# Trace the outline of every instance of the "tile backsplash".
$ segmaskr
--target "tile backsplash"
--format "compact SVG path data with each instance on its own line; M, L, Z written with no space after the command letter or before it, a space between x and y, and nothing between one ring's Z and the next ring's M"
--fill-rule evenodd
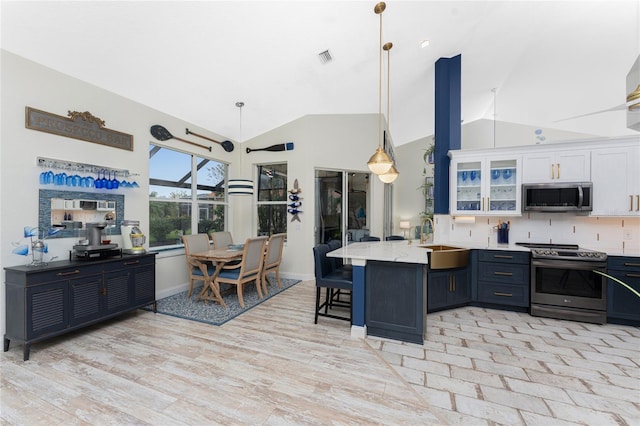
M475 223L457 223L452 216L444 215L436 215L436 241L445 241L468 242L477 244L497 245L497 222L510 222L509 242L557 243L576 244L584 248L603 251L613 254L640 254L640 217L594 217L572 213L527 213L519 217L501 217L497 216L487 217L476 216Z

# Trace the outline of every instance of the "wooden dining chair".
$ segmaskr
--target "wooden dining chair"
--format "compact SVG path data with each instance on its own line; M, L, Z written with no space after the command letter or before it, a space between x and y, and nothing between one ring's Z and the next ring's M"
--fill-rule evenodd
M264 264L262 270L262 284L264 293L268 294L267 283L270 283L267 278L266 274L270 272L275 272L276 281L279 289L282 287L279 272L279 268L281 263L283 250L286 234L284 233L271 235L268 242L265 257Z
M225 248L228 246L233 244L232 234L227 231L219 231L211 233L212 240L214 245L214 248L218 249L219 248Z
M211 237L213 242L214 248L218 249L225 248L233 244L233 239L231 233L227 231L220 231L211 233ZM234 269L238 267L241 261L239 260L226 263L223 267L223 269Z
M195 281L202 281L204 286L205 279L203 272L190 257L190 253L195 253L209 250L210 247L209 242L209 238L207 234L195 234L193 235L183 235L182 240L184 245L186 262L189 275L190 285L187 297L190 297L193 290ZM213 274L215 270L215 265L211 264L206 266L209 276Z
M236 285L239 304L244 308L243 291L243 286L248 283L255 281L258 295L262 299L261 282L261 273L265 257L264 252L267 236L251 238L246 240L244 247L242 259L238 268L221 270L215 281L218 285L225 284Z

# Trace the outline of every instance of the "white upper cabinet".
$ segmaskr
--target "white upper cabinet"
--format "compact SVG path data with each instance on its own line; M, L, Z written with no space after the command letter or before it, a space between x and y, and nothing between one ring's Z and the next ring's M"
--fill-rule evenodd
M593 184L593 207L592 216L640 216L640 147L636 144L627 146L609 146L605 148L596 148L592 150L592 160L591 177Z
M546 146L550 148L544 152L528 153L523 155L522 178L522 183L574 182L590 181L590 149L556 150L550 146Z
M450 213L456 215L521 215L521 207L520 156L507 155L503 156L494 155L483 157L476 154L467 156L463 154L454 156L451 163L450 176L451 187L450 196Z
M502 148L489 150L462 150L450 151L450 215L490 215L513 216L521 214L521 184L530 183L579 182L593 182L593 207L592 216L640 216L640 136L583 141L573 141L554 144Z

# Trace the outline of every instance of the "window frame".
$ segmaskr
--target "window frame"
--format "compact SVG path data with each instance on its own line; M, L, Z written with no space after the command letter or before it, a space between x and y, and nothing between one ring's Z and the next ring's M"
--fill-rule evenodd
M153 155L151 155L153 147L164 149L189 156L190 160L191 170L181 179L191 180L190 185L188 189L184 187L184 180L181 186L176 185L175 188L187 190L190 194L189 198L179 198L151 197L152 187L157 186L171 187L167 182L153 177L149 171L149 192L148 196L149 208L149 217L151 223L151 214L150 210L152 202L186 204L190 213L190 227L192 235L198 232L200 222L200 211L203 206L223 206L224 223L222 230L228 230L228 225L229 201L226 189L226 185L229 175L229 163L218 159L190 151L179 149L162 144L153 142L149 148L149 162L151 162ZM206 163L199 167L202 160L222 164L224 168L222 181L217 185L213 187L198 184L198 172ZM213 190L218 187L224 195L223 200L212 200L199 198L198 192L203 187ZM181 240L177 244L150 246L154 249L164 249L184 246ZM151 235L151 228L149 232Z
M285 210L285 220L284 227L285 225L284 233L288 233L288 211L287 206L289 202L287 188L289 184L289 169L287 161L278 161L276 162L259 163L255 165L256 175L257 176L255 202L256 232L258 236L262 235L271 236L272 234L271 230L269 230L269 234L261 233L260 226L260 219L259 208L266 206L284 206ZM284 186L285 196L284 200L273 201L273 200L260 201L260 189L261 169L270 166L286 166L286 176Z

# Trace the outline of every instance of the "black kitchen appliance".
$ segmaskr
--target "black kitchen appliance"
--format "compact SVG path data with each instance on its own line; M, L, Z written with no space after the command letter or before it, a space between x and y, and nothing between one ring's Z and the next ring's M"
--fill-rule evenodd
M575 183L567 182L553 182L555 183L522 184L522 211L558 212L570 212L593 211L593 186L591 182L579 182Z
M581 248L577 245L555 244L516 243L531 249L531 302L530 311L531 315L544 317L579 321L602 324L606 323L606 278L594 271L606 272L606 253Z
M102 244L102 231L109 225L105 222L86 223L88 240L83 240L87 243L74 245L69 257L84 260L105 258L122 255L122 253L117 244L108 243L106 244Z

